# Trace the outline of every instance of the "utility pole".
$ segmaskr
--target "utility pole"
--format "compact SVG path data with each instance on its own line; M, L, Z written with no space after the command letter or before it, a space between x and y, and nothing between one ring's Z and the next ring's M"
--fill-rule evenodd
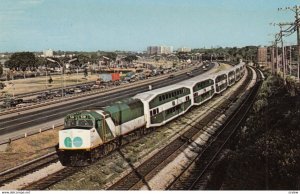
M282 26L280 26L281 31L280 29L281 36L280 34L281 38L281 42L282 56L281 55L283 70L283 80L285 80L285 54L283 40L283 39L282 35L283 37L282 32Z
M278 53L277 40L275 40L275 61L276 59L275 64L275 73L277 76L278 70Z
M274 73L274 46L272 43L271 50L271 71L273 75Z
M300 81L299 76L300 72L299 71L300 67L299 69L300 59L300 29L299 31L300 23L299 14L300 10L300 6L293 6L295 7L291 7L279 8L278 11L281 10L289 10L295 13L295 22L293 24L296 30L297 36L297 75L298 81Z
M290 50L289 55L290 53L289 58L289 66L290 76L292 76L292 70L291 72L292 68L292 47L290 44L289 48L289 52Z
M280 33L279 33L281 44L282 52L281 57L283 69L283 80L285 80L285 51L283 43L283 29L282 31L283 26L280 22L279 26L280 28Z
M272 49L270 50L271 54L271 63L270 67L272 75L274 75L275 63L275 41L271 41L271 46L268 48Z
M296 18L295 22L297 34L297 52L298 50L297 55L297 75L298 81L300 80L299 77L299 72L300 56L300 41L299 26L300 22L299 24L299 6L295 6L294 8L295 12L295 20Z
M275 35L275 40L276 42L279 41L281 42L282 54L281 58L283 69L283 79L285 80L286 71L285 60L285 51L283 43L283 36L285 36L287 35L283 33L292 33L290 32L294 29L290 27L292 27L293 27L294 23L277 23L279 24L272 23L274 24L270 23L275 26L276 25L278 25L280 27L280 31L279 33ZM283 26L285 26L288 25L289 27L288 29L283 30ZM281 69L280 67L279 69Z
M277 46L278 42L276 38L276 34L275 36L275 41L271 41L272 46L271 47L271 71L273 75L277 74L278 60L278 50Z

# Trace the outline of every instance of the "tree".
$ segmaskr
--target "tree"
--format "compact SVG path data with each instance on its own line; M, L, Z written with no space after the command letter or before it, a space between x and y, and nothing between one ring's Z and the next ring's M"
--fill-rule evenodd
M244 46L246 47L239 48L235 47L229 48L230 47L222 48L222 47L207 49L203 48L199 49L194 49L193 48L192 53L201 53L203 54L202 57L203 60L210 60L211 54L215 54L213 55L216 56L218 60L224 60L224 56L227 59L238 62L240 58L247 60L251 59L255 61L257 54L257 46ZM180 52L176 54L180 57L184 57L183 53Z
M123 59L127 62L131 63L133 61L138 59L139 58L135 55L129 55L127 56Z
M252 189L261 190L265 189L278 190L296 189L299 188L300 154L300 134L299 130L300 122L298 118L300 118L299 104L300 94L292 95L289 94L283 80L278 77L269 76L264 82L257 97L256 106L261 106L258 111L253 111L245 122L245 126L237 134L232 141L234 145L228 146L235 149L229 154L227 162L228 166L223 184L224 188L232 190L240 189ZM260 100L268 102L262 106Z
M6 85L4 83L0 82L0 90L4 89L4 88Z
M188 58L187 53L185 52L179 52L175 55L177 56L179 60L187 60Z
M26 71L27 69L34 70L37 68L38 62L37 58L35 56L32 52L18 52L20 53L15 53L11 56L9 60L5 62L5 66L11 69Z
M2 76L3 72L3 66L0 62L0 78ZM0 81L0 90L2 90L6 85Z
M106 52L102 55L109 58L114 61L116 60L117 54L113 52ZM136 59L135 58L135 60L136 60Z
M50 77L48 81L49 85L50 84L54 81L53 80L51 76Z
M84 76L87 77L88 75L88 71L86 67L84 70Z
M78 63L77 61L73 63L77 66L81 66L89 62L90 60L90 59L87 55L83 54L80 54L76 56L73 58L77 58L78 59Z
M0 78L3 74L3 66L0 62Z
M36 63L36 67L40 67L45 65L47 61L46 60L46 59L42 57L38 57Z

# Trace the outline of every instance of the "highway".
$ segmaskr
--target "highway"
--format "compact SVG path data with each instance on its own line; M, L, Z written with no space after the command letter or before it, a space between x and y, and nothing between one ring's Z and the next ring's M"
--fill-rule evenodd
M92 109L96 107L103 107L108 105L112 102L123 99L148 90L149 83L141 86L137 86L129 89L125 89L121 91L102 95L103 96L95 96L88 99L79 99L78 101L67 103L62 105L49 108L45 108L40 110L33 110L28 113L20 113L20 115L16 115L9 117L0 119L0 135L2 135L21 130L27 128L35 126L41 124L49 122L62 118L68 114L77 111L85 109ZM184 73L177 76L171 79L169 78L151 83L153 89L155 89L176 83L191 78ZM203 69L202 68L195 70L193 72L194 76L204 73ZM208 70L212 69L215 65L209 65Z

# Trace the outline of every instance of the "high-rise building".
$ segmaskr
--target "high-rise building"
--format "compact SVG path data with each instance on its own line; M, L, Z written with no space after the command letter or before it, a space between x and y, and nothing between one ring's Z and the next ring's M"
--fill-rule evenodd
M171 54L173 51L173 47L171 46L151 46L147 47L147 54L151 54L149 55L156 54Z
M268 51L267 47L259 47L258 49L257 56L257 60L259 65L261 66L265 66L267 65L268 57Z
M53 50L49 49L44 51L43 52L44 57L52 57L53 55Z
M176 51L181 52L191 52L191 48L183 47L182 48L178 48L178 50Z

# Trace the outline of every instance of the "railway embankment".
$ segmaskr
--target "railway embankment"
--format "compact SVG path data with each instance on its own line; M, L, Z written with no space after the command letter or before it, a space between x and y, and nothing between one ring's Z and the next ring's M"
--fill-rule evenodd
M226 150L227 154L219 163L223 170L216 170L207 189L245 190L283 190L300 189L300 96L300 92L296 85L288 80L286 84L280 77L274 76L269 76L264 82L261 87L250 115L247 119L244 125L237 133L231 145L230 150ZM215 177L225 177L221 179Z

